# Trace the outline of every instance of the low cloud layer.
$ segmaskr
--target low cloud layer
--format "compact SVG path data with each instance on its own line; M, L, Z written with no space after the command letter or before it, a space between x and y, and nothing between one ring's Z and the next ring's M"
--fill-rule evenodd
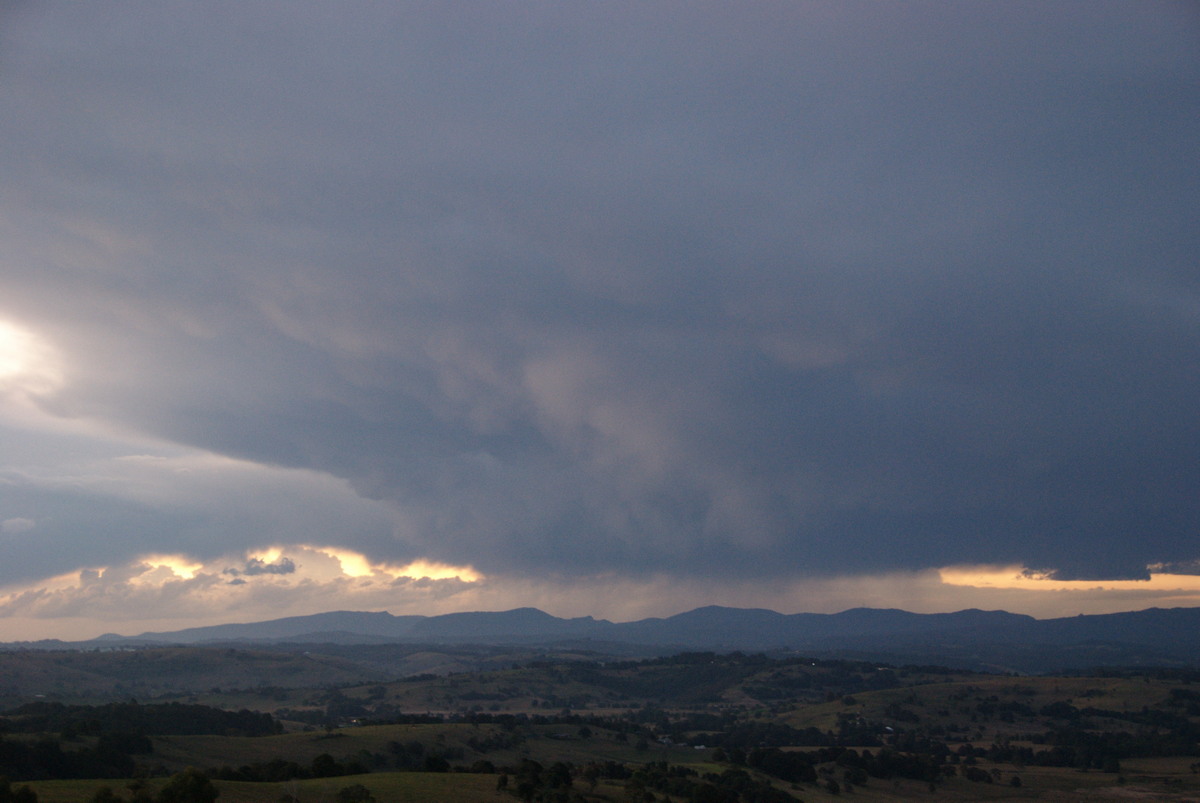
M677 7L630 4L327 6L152 3L129 8L19 5L0 12L0 170L0 551L0 584L23 584L154 554L179 554L203 564L275 545L330 544L396 566L422 560L472 567L486 577L648 583L654 577L704 587L917 574L953 564L1020 566L1066 581L1148 578L1148 566L1195 562L1200 511L1200 275L1196 271L1198 19L1181 4L823 3ZM243 557L203 582L298 578L288 564Z
M226 556L206 564L177 555L146 556L125 564L97 567L29 584L0 588L0 616L8 640L89 639L105 632L135 635L231 621L261 621L341 609L390 611L394 614L434 615L467 610L503 610L532 605L565 617L597 614L618 622L644 618L649 610L665 616L715 603L743 607L831 613L859 606L898 607L923 613L974 608L1017 610L1042 617L1200 604L1200 579L1194 575L1158 573L1148 581L1063 581L1011 567L949 567L941 570L824 577L730 580L718 584L677 574L634 577L611 574L563 577L527 576L482 576L469 567L376 565L360 554L329 547L293 546L270 557ZM231 559L250 568L247 572L227 566Z

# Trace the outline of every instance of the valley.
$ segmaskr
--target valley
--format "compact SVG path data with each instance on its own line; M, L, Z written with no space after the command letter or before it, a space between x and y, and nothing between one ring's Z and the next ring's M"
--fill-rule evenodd
M306 650L284 651L228 647L164 647L84 652L29 651L0 653L6 683L0 773L40 801L159 800L172 780L197 771L224 801L505 801L749 801L901 800L1192 800L1200 791L1200 670L1131 668L1036 676L777 654L697 651L638 658L494 646L408 651L389 673L379 654L370 666L308 646ZM40 673L48 691L25 693ZM106 762L95 776L75 777Z

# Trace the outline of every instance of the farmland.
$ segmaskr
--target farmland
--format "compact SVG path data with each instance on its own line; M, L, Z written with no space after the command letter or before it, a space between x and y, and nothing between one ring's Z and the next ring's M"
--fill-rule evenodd
M412 800L681 801L894 800L1190 800L1200 793L1200 674L1186 670L1108 670L1081 675L1023 676L787 656L687 653L639 660L605 661L544 656L491 669L317 685L194 688L139 700L61 700L45 695L10 706L4 716L0 772L44 801L157 800L170 780L195 767L226 801ZM188 648L212 676L223 662L248 663L235 649ZM147 649L140 662L163 660Z

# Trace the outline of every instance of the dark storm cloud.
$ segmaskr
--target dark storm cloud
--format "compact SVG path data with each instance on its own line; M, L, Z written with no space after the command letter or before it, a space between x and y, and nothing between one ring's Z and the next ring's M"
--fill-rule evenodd
M0 75L5 261L3 313L46 334L66 355L68 383L43 404L57 415L99 420L224 454L331 473L403 513L395 544L356 532L336 536L380 560L424 556L501 572L829 573L1011 561L1066 577L1140 577L1148 564L1195 560L1200 448L1200 280L1195 270L1197 40L1184 8L1158 4L828 4L698 5L148 5L120 14L87 5L26 10L5 36ZM158 522L140 531L169 539L174 530ZM236 529L207 547L245 543Z
M253 576L268 574L283 575L296 573L296 563L289 558L282 557L272 562L268 563L258 558L253 558L247 561L241 569L231 567L224 569L223 573L237 576L242 574Z

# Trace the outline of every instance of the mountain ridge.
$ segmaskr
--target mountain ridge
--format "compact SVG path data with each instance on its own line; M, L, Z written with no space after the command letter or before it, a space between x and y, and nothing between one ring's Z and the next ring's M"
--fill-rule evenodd
M109 634L86 643L113 645L122 643L201 644L228 641L311 641L317 635L433 643L535 643L573 639L700 649L777 649L846 648L932 644L948 640L959 643L1066 644L1096 641L1149 646L1186 646L1200 654L1200 608L1152 608L1136 611L1044 619L1002 611L970 609L944 613L921 614L895 609L855 608L832 614L810 613L785 614L768 609L707 606L669 616L620 623L591 617L561 618L529 606L505 611L469 611L429 616L392 614L386 611L336 611L257 622L214 625L167 632L148 632L132 637Z
M767 609L708 606L668 616L619 623L590 617L561 618L529 606L505 611L471 611L429 616L392 614L386 611L335 611L256 622L223 624L128 636L110 634L82 642L47 641L0 644L2 650L109 650L171 646L261 648L306 651L323 644L322 650L352 650L357 648L458 650L518 648L528 652L617 655L736 651L798 654L805 657L850 658L892 664L938 665L997 672L1042 673L1103 666L1200 667L1200 608L1150 608L1139 611L1042 619L1022 614L974 609L928 614L892 609L855 608L832 614L808 613L785 614Z

